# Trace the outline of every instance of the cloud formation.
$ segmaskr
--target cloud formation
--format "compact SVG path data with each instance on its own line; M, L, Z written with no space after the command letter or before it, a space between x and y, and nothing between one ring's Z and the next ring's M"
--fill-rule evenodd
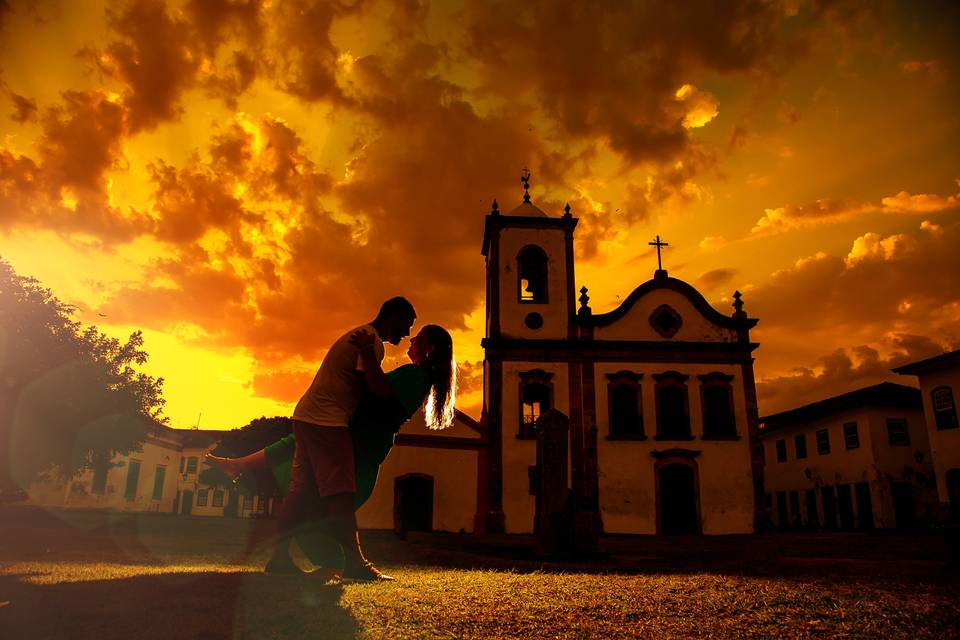
M150 229L150 220L135 211L123 212L111 203L107 172L123 163L122 142L127 126L127 111L110 94L100 91L68 91L63 93L63 103L47 108L40 118L42 133L36 143L35 158L0 148L0 230L11 230L22 227L45 228L67 233L83 233L93 235L102 243L129 241Z
M775 273L769 281L754 288L745 297L749 313L761 319L754 336L761 344L757 367L766 389L766 398L781 398L775 403L762 405L765 413L786 408L782 403L791 401L793 392L815 395L832 393L832 389L883 379L880 369L892 367L912 358L918 359L942 350L960 347L960 276L949 265L960 248L960 223L939 226L925 221L918 231L888 236L868 232L855 239L847 256L841 257L821 253L799 261L794 267ZM796 374L787 373L798 362L811 362L824 357L816 351L836 343L859 346L852 353L870 366L848 364L849 356L836 351L819 367L828 373L816 372L812 365ZM870 350L887 349L887 356L870 355ZM904 357L890 355L906 350Z
M928 337L908 334L896 334L889 339L886 346L893 350L883 357L878 350L868 345L859 345L848 349L840 348L819 358L814 367L798 367L791 373L761 380L757 384L758 399L764 415L790 409L860 388L887 381L908 385L916 383L913 379L892 373L891 369L907 363L938 355L944 351L944 346L935 342Z
M775 3L753 0L713 3L582 1L425 3L388 0L183 0L122 0L101 17L105 35L78 52L93 73L47 97L30 94L28 82L6 91L8 121L27 134L0 141L0 234L52 231L67 239L94 238L96 251L111 251L137 240L150 247L132 277L97 276L99 302L90 303L113 322L155 328L207 349L247 349L261 371L248 385L252 393L285 401L295 399L326 346L347 327L369 319L384 298L403 293L415 301L422 323L437 322L468 335L465 318L476 312L484 296L480 244L484 216L496 196L505 212L521 201L520 169L533 170L533 201L550 215L559 215L568 201L580 220L575 248L580 266L602 264L612 247L630 246L638 229L680 220L702 251L688 261L703 290L729 288L735 277L761 283L745 292L748 310L762 319L758 334L765 347L757 364L785 383L792 362L812 363L841 344L853 356L846 374L857 377L859 344L882 352L880 336L915 335L949 345L957 314L956 281L936 265L955 256L957 232L945 215L928 220L919 229L880 234L870 225L855 231L843 256L813 255L769 279L728 243L744 220L728 220L736 184L749 184L752 197L778 197L775 167L736 167L758 144L798 159L806 152L794 133L814 121L800 94L780 87L793 65L860 41L877 15L853 2ZM833 199L766 209L751 238L887 213L932 216L958 207L958 195L925 194L906 178L877 203L846 197L840 184ZM950 61L933 52L898 51L889 73L901 78L951 71ZM465 364L464 394L477 391L480 367ZM761 107L777 132L761 127ZM0 0L0 20L9 19L9 5Z
M901 191L893 196L883 197L878 205L853 199L823 199L807 205L790 205L764 210L764 214L756 223L750 232L752 236L761 236L774 234L796 229L837 223L871 213L904 214L924 214L935 213L960 207L959 195L942 196L934 194L911 194L905 191Z

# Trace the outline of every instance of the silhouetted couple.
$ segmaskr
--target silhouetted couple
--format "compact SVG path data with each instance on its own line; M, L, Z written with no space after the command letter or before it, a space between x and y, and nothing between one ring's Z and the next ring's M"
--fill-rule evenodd
M293 537L311 562L328 570L321 574L330 579L373 581L392 580L364 557L359 540L355 510L365 502L373 491L379 467L389 452L398 429L426 402L426 424L432 429L446 429L453 421L456 381L452 339L447 331L438 325L427 325L411 340L407 354L411 362L385 374L380 366L384 355L384 341L397 345L409 334L417 316L413 307L405 298L396 297L384 302L375 320L345 333L330 347L311 384L298 403L292 417L293 433L264 449L244 458L207 457L232 475L245 471L269 471L281 489L288 489L279 511L279 531L277 543L264 571L270 573L293 574L303 573L292 561L289 550Z

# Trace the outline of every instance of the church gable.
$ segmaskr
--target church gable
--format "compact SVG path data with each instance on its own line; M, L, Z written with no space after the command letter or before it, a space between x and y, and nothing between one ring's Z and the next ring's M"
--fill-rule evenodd
M589 321L594 327L594 338L600 340L623 340L701 342L737 342L739 329L752 327L753 321L724 315L712 307L695 288L680 280L659 275L653 279L641 285L616 309L608 313L592 316Z
M475 420L457 409L453 423L449 428L439 431L429 429L425 423L424 411L422 408L413 415L409 421L402 426L399 434L414 436L438 436L475 439L479 441L481 437L480 428Z

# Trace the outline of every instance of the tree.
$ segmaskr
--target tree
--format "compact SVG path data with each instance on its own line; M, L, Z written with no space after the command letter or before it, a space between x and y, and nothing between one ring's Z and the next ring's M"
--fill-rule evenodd
M168 421L162 414L162 380L137 371L136 366L146 363L142 332L136 331L124 342L106 336L93 326L85 327L74 319L75 308L60 301L36 280L18 275L6 261L0 259L0 499L20 494L35 480L51 473L67 478L95 465L108 465L115 454L138 450L150 429Z
M284 437L292 432L292 425L289 417L277 417L268 418L264 417L255 419L243 427L231 430L222 437L216 447L212 451L213 455L229 457L241 457L258 451ZM210 467L201 472L198 480L202 483L214 486L231 487L232 480L218 468ZM254 478L242 478L243 488L249 491L257 489Z

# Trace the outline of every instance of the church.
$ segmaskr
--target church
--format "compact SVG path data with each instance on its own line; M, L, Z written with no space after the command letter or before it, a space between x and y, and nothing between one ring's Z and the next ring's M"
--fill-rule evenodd
M475 532L527 533L533 531L536 501L531 482L539 417L552 408L569 417L569 489L573 510L593 520L592 527L606 533L665 534L722 534L754 532L761 526L765 501L752 352L758 345L750 341L749 331L758 321L747 316L737 291L732 316L717 311L690 285L658 268L651 279L637 286L618 308L602 314L592 313L586 286L577 297L573 241L578 221L567 206L563 215L550 216L533 204L527 190L521 204L504 215L495 201L486 219L481 253L486 261L486 316L483 407L480 424L488 445L480 457Z
M593 314L586 286L576 289L573 239L578 222L568 207L561 215L550 216L531 202L526 178L523 202L505 214L495 202L485 221L481 252L486 264L486 309L483 374L483 407L479 421L458 411L453 427L441 433L428 430L420 413L404 426L381 469L375 492L357 514L361 528L488 533L529 533L534 531L540 468L537 464L538 432L550 416L563 416L563 453L554 457L564 479L549 496L560 500L579 528L592 532L646 534L726 534L755 532L765 520L762 458L752 353L759 346L748 337L757 320L748 317L737 292L731 316L715 310L693 286L671 276L658 264L662 242L657 237L658 269L613 311ZM168 429L149 437L142 450L117 460L108 477L90 472L63 487L33 486L30 499L37 504L197 515L250 515L273 510L265 496L242 499L198 482L199 460L216 444L217 432L182 432Z

